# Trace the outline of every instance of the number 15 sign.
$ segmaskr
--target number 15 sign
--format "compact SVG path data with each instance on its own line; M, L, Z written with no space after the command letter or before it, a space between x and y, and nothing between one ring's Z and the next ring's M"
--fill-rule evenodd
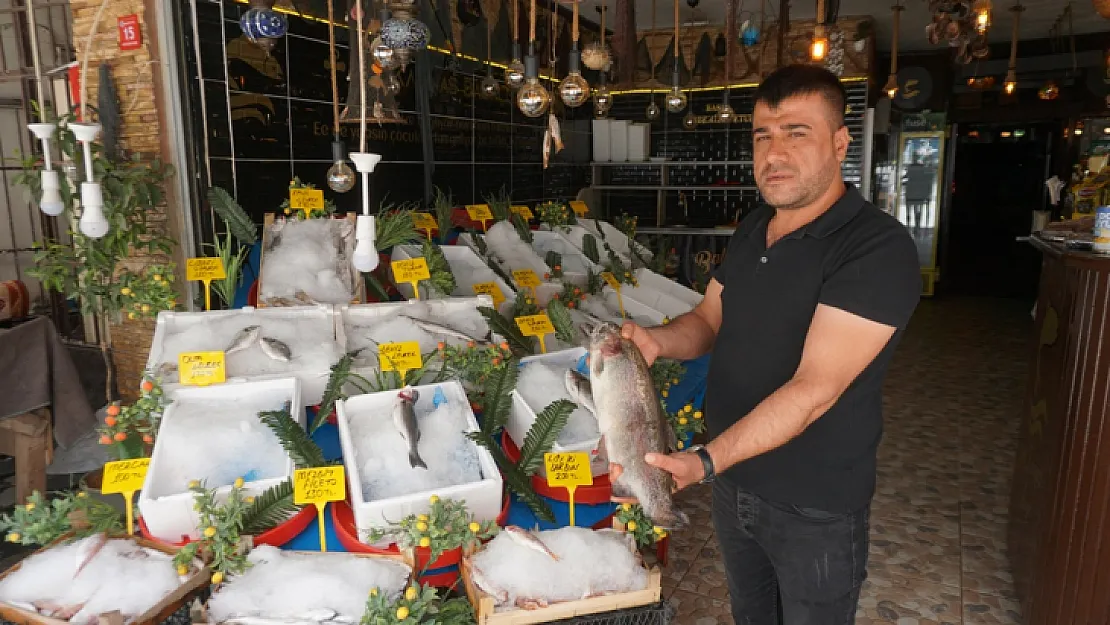
M118 45L120 50L126 51L139 49L142 45L142 35L138 14L132 14L130 15L122 16L118 18Z

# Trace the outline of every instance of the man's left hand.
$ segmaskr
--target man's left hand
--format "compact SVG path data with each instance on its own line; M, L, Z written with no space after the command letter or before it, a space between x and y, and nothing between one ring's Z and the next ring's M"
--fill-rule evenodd
M645 456L645 461L650 465L664 470L672 474L676 484L676 491L681 490L691 485L699 483L705 476L705 470L700 458L696 454L685 452L679 452L667 455L650 453Z

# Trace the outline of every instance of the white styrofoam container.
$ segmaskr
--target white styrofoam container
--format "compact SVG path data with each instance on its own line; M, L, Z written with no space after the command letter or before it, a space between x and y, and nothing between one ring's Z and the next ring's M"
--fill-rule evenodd
M623 295L622 287L623 305L626 318L641 325L661 325L668 316L664 313L652 307ZM605 300L614 311L619 311L621 303L616 292L612 288L605 286L602 293Z
M532 246L541 258L545 258L548 251L553 251L561 255L564 259L572 257L580 261L585 268L600 273L600 267L589 259L566 237L559 232L550 230L539 230L533 232L533 241ZM587 273L568 271L564 266L563 280L581 287L585 287L588 281Z
M465 297L457 297L433 300L411 300L400 302L388 302L342 306L337 313L337 334L340 338L344 353L350 350L347 340L347 323L359 321L363 322L401 314L428 321L435 321L406 311L425 307L428 312L437 319L449 319L451 314L467 309L474 310L480 307L493 307L492 297L485 295ZM493 335L493 341L504 340L498 335Z
M648 160L650 153L650 124L642 123L632 123L629 128L628 139L628 160L631 162L640 162Z
M606 119L593 119L592 124L593 152L593 160L596 162L607 162L611 160L612 154L610 147L610 120Z
M491 269L482 260L474 250L465 245L457 245L439 246L453 272L458 273L460 269L474 276L478 282L495 282L506 299L501 308L503 312L510 306L515 296L515 291ZM421 247L414 245L399 245L394 247L392 254L394 261L419 257L421 253ZM467 297L475 295L470 285L458 284L453 296ZM412 286L407 283L396 285L401 294L408 299L412 299L413 295Z
M510 416L505 428L510 437L518 447L522 446L529 430L535 422L537 413L542 411L547 406L531 406L524 400L523 396L514 389L511 394L512 402ZM588 354L584 346L522 358L519 366L523 367L530 363L539 361L551 366L577 369L579 362ZM568 446L554 444L551 450L556 452L567 451L578 451L587 453L590 457L592 474L596 476L607 474L609 469L607 461L599 457L599 437ZM546 476L545 468L541 467L540 476Z
M267 318L286 320L291 319L305 319L304 323L320 324L331 329L333 338L341 348L343 343L335 335L337 310L331 305L320 304L311 306L291 307L271 307L261 308L245 307L241 309L195 312L162 311L158 314L155 331L147 361L147 371L154 371L163 360L163 344L171 332L180 331L209 319L245 315L254 315L263 327ZM241 376L229 376L226 382L279 379L291 376L296 377L301 383L300 392L307 405L315 405L321 401L330 373L330 366L321 370L303 370L292 367L287 371ZM196 345L195 351L223 351L227 345ZM164 383L163 387L167 392L181 387L180 383Z
M391 411L398 391L386 391L353 397L337 403L337 419L345 467L349 482L349 493L360 540L366 541L370 530L379 527L385 527L409 515L427 513L430 508L429 497L434 494L442 498L465 500L468 509L478 521L494 521L500 513L502 505L502 479L493 458L486 449L472 442L478 455L482 478L479 482L449 486L431 491L422 491L375 501L364 500L359 469L366 461L358 457L351 431L350 420L355 414L373 411ZM453 380L436 384L414 386L419 393L416 405L417 416L430 412L436 389L441 389L448 402L462 402L467 411L468 431L477 431L479 427L461 383Z
M628 161L628 146L629 124L628 120L610 120L609 132L611 160L615 162Z
M654 257L653 252L636 241L632 241L622 232L614 226L606 221L591 219L579 219L578 224L593 234L598 238L599 250L604 253L601 237L604 232L604 242L609 244L616 253L626 258L631 258L631 246L635 246L640 256L649 261Z
M640 268L634 273L639 286L622 285L621 292L626 309L633 309L637 304L658 312L671 319L691 311L700 303L702 295L646 268ZM617 300L615 291L606 284L603 291L607 300L616 306Z
M559 281L546 281L536 288L536 297L539 307L545 307L552 297L562 291L564 285ZM459 244L464 245L478 255L478 249L473 237L468 233L461 233L458 238ZM564 278L577 286L584 287L588 280L586 274L572 274L564 272ZM511 276L511 268L502 265L501 269ZM543 231L532 231L534 235ZM541 281L544 276L540 275ZM484 236L479 233L479 237Z
M162 478L165 450L174 444L173 439L157 437L144 483L138 501L139 511L149 531L157 539L177 543L185 536L194 539L200 537L197 528L199 518L193 507L195 499L185 486L181 485L181 492L154 498L148 493L166 489L156 488ZM276 379L231 383L206 387L181 387L167 393L171 401L163 415L160 428L172 421L181 404L194 400L240 399L246 396L276 397L291 402L291 416L303 427L305 423L305 403L301 396L301 384L295 376ZM284 476L245 482L244 491L251 495L258 495L292 477L295 466L291 458ZM231 492L231 485L221 485L217 489L217 497L225 497ZM256 414L248 416L258 419Z

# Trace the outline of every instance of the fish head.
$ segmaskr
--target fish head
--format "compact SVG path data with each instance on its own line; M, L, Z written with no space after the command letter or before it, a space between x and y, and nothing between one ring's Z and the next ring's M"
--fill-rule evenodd
M418 400L419 392L410 386L406 386L400 390L397 395L399 401L413 404Z
M602 321L595 324L588 329L590 360L591 374L600 373L607 359L621 355L624 350L624 340L621 335L619 327L612 323Z

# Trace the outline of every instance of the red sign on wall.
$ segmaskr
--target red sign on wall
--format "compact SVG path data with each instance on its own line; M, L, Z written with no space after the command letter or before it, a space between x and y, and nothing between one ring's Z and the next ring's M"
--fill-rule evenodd
M119 49L123 51L140 49L142 45L142 35L139 22L139 18L137 14L123 16L118 18L118 29Z

